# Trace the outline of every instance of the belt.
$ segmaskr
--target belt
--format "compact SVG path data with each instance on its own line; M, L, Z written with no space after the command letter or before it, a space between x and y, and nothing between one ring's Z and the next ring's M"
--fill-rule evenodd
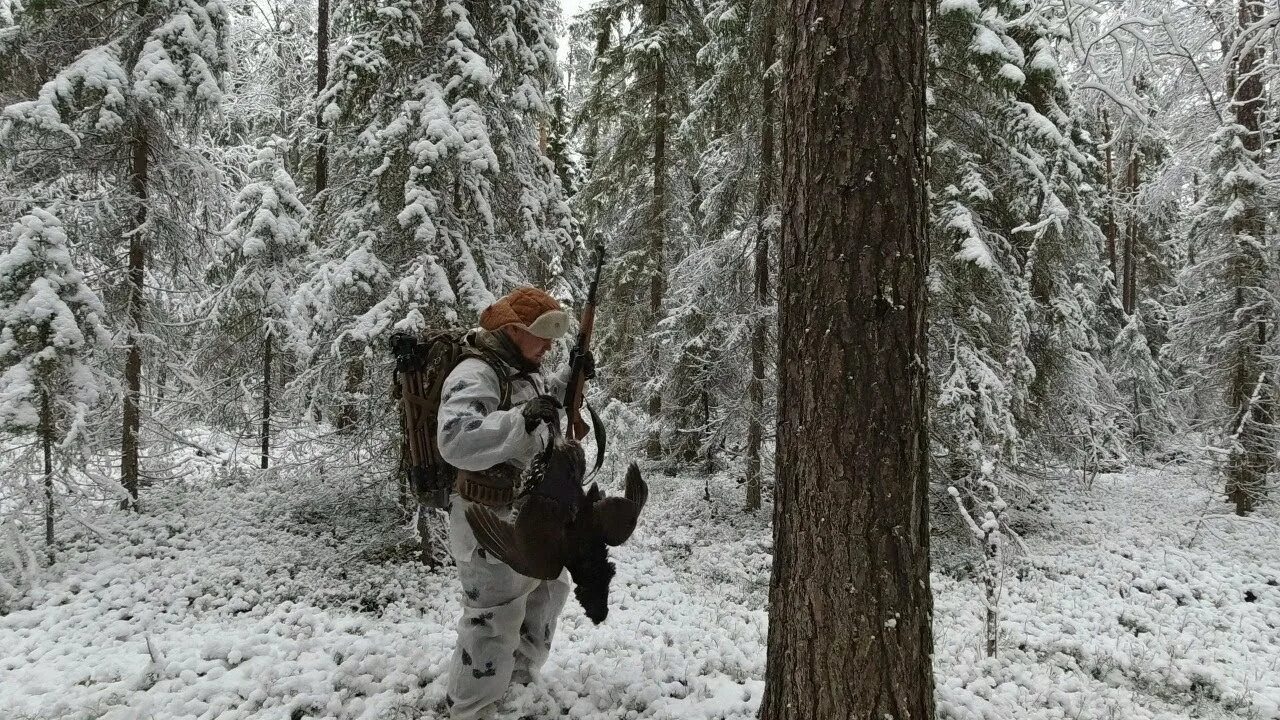
M477 483L468 478L459 478L456 489L460 497L468 501L488 506L495 507L510 505L514 500L514 488L497 488Z
M510 466L500 465L480 473L459 471L456 480L456 490L460 497L468 501L492 507L499 507L509 505L515 500L515 485L521 470Z

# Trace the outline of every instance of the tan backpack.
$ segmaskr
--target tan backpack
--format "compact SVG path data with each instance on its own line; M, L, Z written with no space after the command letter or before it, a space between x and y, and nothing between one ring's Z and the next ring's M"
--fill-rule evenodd
M401 333L391 336L391 348L396 360L394 394L400 401L401 415L409 486L421 505L436 508L447 508L458 471L442 459L437 443L437 418L444 382L456 365L466 358L477 358L487 363L498 377L500 389L499 410L510 409L511 386L503 362L473 344L473 330L463 329L447 329L427 332L417 336Z

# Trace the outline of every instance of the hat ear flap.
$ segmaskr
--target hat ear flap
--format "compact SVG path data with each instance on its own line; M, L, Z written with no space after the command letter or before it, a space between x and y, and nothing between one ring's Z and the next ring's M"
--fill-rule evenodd
M490 305L480 314L480 324L482 328L491 331L495 331L504 326L521 321L507 297L503 297Z

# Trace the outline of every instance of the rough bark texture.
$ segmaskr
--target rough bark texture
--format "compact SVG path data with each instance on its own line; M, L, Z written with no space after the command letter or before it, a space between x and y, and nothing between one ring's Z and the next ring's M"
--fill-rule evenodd
M144 288L146 248L146 228L148 217L148 176L150 148L145 116L134 117L134 130L130 145L130 186L136 205L133 230L127 235L128 251L126 308L128 328L122 420L121 451L121 482L127 494L121 506L136 510L138 506L139 456L138 434L140 429L141 351L139 341L144 313ZM150 0L138 0L134 11L143 20L130 51L129 67L136 63L149 27L155 23L149 16Z
M317 96L322 94L327 83L329 64L328 54L329 36L329 0L318 0L318 20L316 45L317 57L316 65L317 79ZM318 195L327 189L328 175L328 135L324 121L320 114L323 108L317 108L318 145L316 151L315 178L315 194Z
M650 303L651 327L655 328L661 317L662 299L665 293L665 263L666 179L667 167L665 158L667 127L666 62L660 55L655 61L654 71L653 142L653 166L652 224L650 236L650 256L654 264L650 280ZM647 444L647 456L651 459L658 459L662 453L661 436L656 424L661 421L662 399L660 387L655 386L649 398L648 411L655 428L650 432ZM655 30L665 24L667 11L666 0L650 0L652 23ZM657 343L652 343L655 356L653 366L657 366Z
M131 144L131 188L137 204L134 227L128 238L127 302L129 329L125 370L125 389L123 405L121 476L128 498L124 503L126 507L137 509L138 500L140 407L141 367L140 329L143 323L144 303L145 236L148 213L147 179L149 158L149 146L147 132L143 122L140 118L136 124L135 136Z
M775 191L774 139L775 84L773 75L768 72L775 62L776 46L776 2L765 0L756 6L764 13L760 40L761 44L762 100L759 172L755 198L756 236L754 252L754 289L757 307L752 329L751 346L752 373L748 388L749 409L750 415L747 440L746 509L753 512L761 507L761 448L763 437L765 356L767 341L767 330L764 313L769 301L769 250L772 232L767 216L773 207Z
M779 275L779 421L767 673L761 716L766 720L825 720L829 718L925 720L934 714L927 490L925 279L927 264L925 150L926 0L792 0L789 5L782 105L783 219Z
M1235 435L1237 448L1228 465L1225 491L1239 516L1253 511L1266 492L1266 479L1273 463L1275 448L1272 425L1274 418L1274 379L1266 370L1268 329L1265 317L1257 317L1256 303L1246 302L1243 284L1252 281L1268 282L1268 259L1249 252L1240 263L1236 301L1238 322L1256 324L1256 344L1242 346L1240 356L1234 359L1234 372L1228 396L1236 414L1228 431ZM1237 57L1227 83L1233 90L1233 107L1236 120L1246 131L1243 141L1244 148L1261 164L1261 117L1263 101L1263 87L1259 65L1262 61L1262 43L1254 45ZM1266 229L1261 208L1250 207L1237 215L1232 229L1234 234L1263 239ZM1237 0L1238 28L1248 28L1261 20L1263 7L1257 0Z

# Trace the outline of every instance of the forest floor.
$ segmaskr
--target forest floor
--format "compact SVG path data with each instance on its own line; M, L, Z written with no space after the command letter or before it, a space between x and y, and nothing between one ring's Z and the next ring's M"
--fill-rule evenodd
M241 470L192 453L187 483L147 489L140 516L108 509L61 526L58 563L37 572L34 587L0 614L0 719L332 718L442 718L446 663L453 645L457 589L450 567L430 573L418 564L388 503L353 487L316 489L296 472ZM945 540L935 541L935 627L938 717L953 720L1006 719L1280 718L1280 513L1273 507L1248 520L1235 519L1204 483L1176 468L1139 468L1099 477L1088 492L1067 481L1041 493L1040 508L1017 522L1027 547L1010 558L1005 573L999 658L984 658L982 587L973 580L974 548ZM608 621L594 627L571 598L542 681L512 690L498 718L567 716L592 720L646 718L754 718L763 691L770 554L768 512L744 516L737 508L742 490L732 478L650 475L651 503L632 542L613 553L618 566Z

